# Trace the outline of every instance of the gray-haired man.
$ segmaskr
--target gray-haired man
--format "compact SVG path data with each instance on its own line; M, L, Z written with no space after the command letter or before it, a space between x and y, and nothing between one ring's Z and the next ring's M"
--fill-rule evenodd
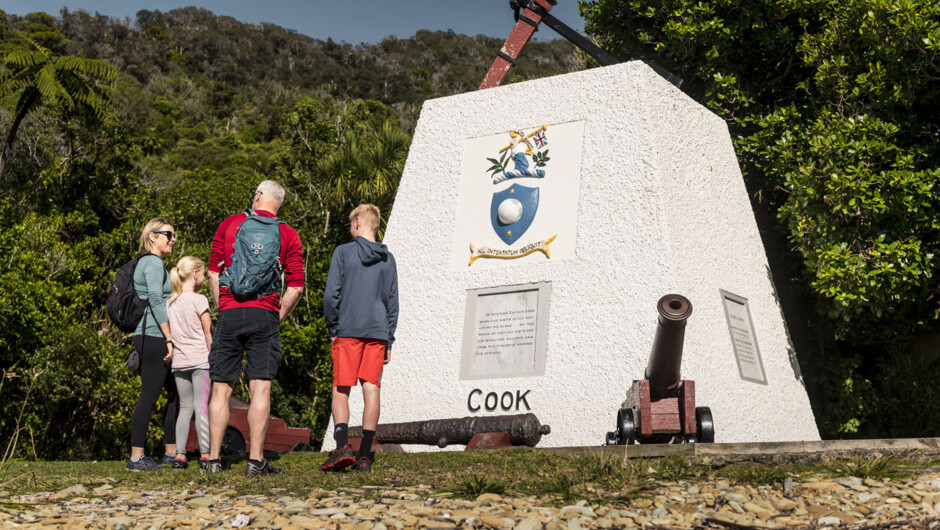
M251 400L248 411L250 450L246 474L252 476L282 472L264 459L263 450L270 407L271 380L275 379L281 356L279 326L297 304L304 286L304 273L301 239L294 229L275 217L284 199L284 188L272 181L264 181L257 188L248 211L228 217L220 224L213 241L208 271L211 294L219 310L218 320L209 359L212 394L209 406L210 424L210 454L207 467L210 474L223 471L220 456L221 442L229 421L229 402L234 382L240 379L242 354L246 353ZM267 262L248 267L244 265L259 256L268 256ZM281 266L287 287L282 298L280 294ZM262 278L249 276L261 266L267 275ZM246 293L242 288L250 284L254 290ZM276 252L268 247L280 244ZM233 263L233 254L239 254Z

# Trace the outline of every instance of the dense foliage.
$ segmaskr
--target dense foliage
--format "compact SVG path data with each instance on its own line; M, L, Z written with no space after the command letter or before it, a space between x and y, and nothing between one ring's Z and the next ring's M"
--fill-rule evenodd
M0 161L0 246L5 249L0 269L0 441L16 440L17 455L47 458L121 457L128 449L129 421L140 383L122 365L131 348L129 338L113 327L102 309L107 288L117 266L134 256L142 223L157 215L169 217L180 237L167 265L190 253L207 261L211 239L220 220L243 209L257 183L268 178L284 183L289 195L279 215L299 231L305 247L306 290L298 307L281 329L284 360L273 390L273 412L293 426L311 427L314 444L321 440L329 409L330 370L328 340L321 314L322 291L333 247L348 240L347 212L359 201L372 201L389 213L420 105L425 99L475 89L502 43L499 39L423 31L408 39L389 38L376 45L355 46L313 39L272 25L247 25L193 7L167 12L141 11L133 22L65 10L56 18L40 12L21 17L0 13L0 130L10 142ZM563 41L531 44L515 72L516 79L567 72L582 67L575 50ZM155 451L161 434L155 414L150 441Z
M797 267L775 262L779 280L794 272L802 281L805 313L803 325L790 322L792 331L813 322L802 361L824 435L936 436L940 418L940 402L929 389L940 383L937 349L926 351L937 330L940 307L937 252L940 245L937 186L940 181L940 115L935 111L940 89L940 3L914 0L762 0L747 2L723 0L599 0L581 3L587 30L608 50L623 57L652 60L684 78L683 90L727 120L757 210L776 212Z

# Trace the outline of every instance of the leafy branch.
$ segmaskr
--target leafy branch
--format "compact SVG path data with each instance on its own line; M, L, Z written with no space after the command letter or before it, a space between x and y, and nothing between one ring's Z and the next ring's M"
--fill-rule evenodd
M532 157L534 164L536 168L540 167L544 167L550 159L548 155L549 151L548 149L536 152Z
M509 150L504 151L498 160L494 158L487 158L487 161L491 162L492 166L487 170L491 177L499 173L505 172L509 160L508 156Z

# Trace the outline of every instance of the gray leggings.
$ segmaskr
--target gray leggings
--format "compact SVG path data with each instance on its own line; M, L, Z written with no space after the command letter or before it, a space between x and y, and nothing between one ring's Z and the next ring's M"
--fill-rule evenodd
M199 443L200 453L206 454L210 452L210 441L208 411L211 384L208 369L179 370L173 373L175 378L180 401L180 406L176 424L177 453L185 453L188 440L190 421L195 409L195 429Z

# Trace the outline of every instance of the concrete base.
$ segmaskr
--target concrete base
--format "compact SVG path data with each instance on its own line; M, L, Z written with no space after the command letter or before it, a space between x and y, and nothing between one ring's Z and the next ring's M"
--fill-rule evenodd
M819 456L823 455L844 456L855 454L900 453L911 453L922 456L940 455L940 438L917 438L915 439L882 439L746 443L629 445L623 446L579 447L569 447L537 449L548 452L587 456L591 455L614 456L629 458L655 458L675 455L688 456L706 456L723 457L734 456L753 457L752 460L787 455Z

